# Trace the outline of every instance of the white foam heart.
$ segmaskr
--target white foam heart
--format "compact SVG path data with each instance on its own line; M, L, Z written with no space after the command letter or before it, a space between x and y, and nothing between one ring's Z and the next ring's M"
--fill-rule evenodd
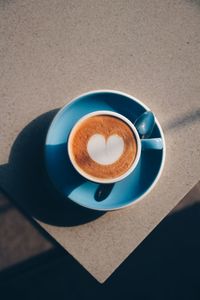
M90 137L90 138L87 145L87 149L88 153L91 158L91 159L100 164L104 165L108 165L113 163L119 159L122 154L124 150L124 142L123 138L117 135L113 135L109 136L107 140L106 140L104 136L100 134L95 134Z

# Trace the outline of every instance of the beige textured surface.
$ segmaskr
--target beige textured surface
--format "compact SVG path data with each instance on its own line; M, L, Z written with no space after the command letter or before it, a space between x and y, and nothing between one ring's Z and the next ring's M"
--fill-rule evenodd
M155 112L164 130L167 146L167 158L164 172L158 184L148 197L128 209L106 214L90 223L74 227L57 227L41 223L44 228L56 239L94 276L102 283L159 222L199 180L200 168L199 160L200 156L200 80L200 1L182 1L174 0L146 1L142 0L134 1L59 1L1 1L0 8L1 47L0 128L0 165L7 163L11 146L17 135L25 125L42 113L63 105L75 96L88 90L105 88L116 89L129 93L143 101Z
M200 202L200 180L194 187L193 189L189 191L179 203L170 213L171 214L175 213L185 208L193 205Z

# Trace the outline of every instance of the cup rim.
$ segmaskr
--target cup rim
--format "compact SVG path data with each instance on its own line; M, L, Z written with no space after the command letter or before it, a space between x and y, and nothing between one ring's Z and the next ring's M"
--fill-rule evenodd
M106 110L99 110L87 114L82 117L75 123L70 132L68 138L67 144L68 154L71 162L76 171L82 176L88 180L89 180L96 183L107 184L115 183L124 179L134 171L140 159L141 153L141 141L137 130L133 123L127 118L121 114L112 111ZM136 139L137 147L137 151L135 159L133 163L129 169L123 174L113 179L109 179L99 178L90 175L81 169L75 161L72 152L71 144L71 140L76 129L78 125L79 125L85 120L90 117L94 116L98 116L96 115L107 115L114 116L123 121L128 125L133 132Z

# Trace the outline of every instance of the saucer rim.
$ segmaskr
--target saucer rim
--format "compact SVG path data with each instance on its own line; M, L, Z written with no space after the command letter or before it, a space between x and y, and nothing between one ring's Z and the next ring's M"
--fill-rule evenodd
M69 197L67 198L69 199L73 202L79 205L88 209L99 211L113 211L118 210L129 207L142 200L153 190L162 175L166 159L166 144L164 134L161 126L155 115L155 122L160 132L161 137L163 141L162 158L159 171L153 182L147 190L140 196L136 199L130 201L130 203L119 206L115 208L106 208L108 209L100 208L94 208L90 206L85 205L74 200ZM75 97L60 109L55 116L51 122L48 129L46 137L44 146L48 145L47 144L47 141L50 134L51 129L65 109L70 106L81 98L87 96L94 94L107 93L116 94L124 96L128 98L133 101L137 102L140 105L147 111L151 111L149 107L140 100L135 97L134 97L127 93L121 91L115 90L105 89L99 90L92 90L79 95ZM45 150L45 163L47 171L48 174L48 172L46 152ZM59 192L60 194L61 192L57 187L52 180L50 176L49 177L56 188Z

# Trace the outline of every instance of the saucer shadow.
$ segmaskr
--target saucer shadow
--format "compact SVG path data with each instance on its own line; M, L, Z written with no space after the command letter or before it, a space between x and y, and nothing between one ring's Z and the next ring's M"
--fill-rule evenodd
M10 197L23 209L25 213L45 223L58 226L73 226L83 224L91 221L99 217L104 214L103 212L95 211L82 207L76 204L69 199L64 198L54 187L47 174L44 164L44 145L47 132L50 124L58 109L56 109L41 115L28 124L20 133L12 146L8 164L0 166L0 187L9 194ZM80 182L70 177L70 182L73 181L72 189L79 186Z

